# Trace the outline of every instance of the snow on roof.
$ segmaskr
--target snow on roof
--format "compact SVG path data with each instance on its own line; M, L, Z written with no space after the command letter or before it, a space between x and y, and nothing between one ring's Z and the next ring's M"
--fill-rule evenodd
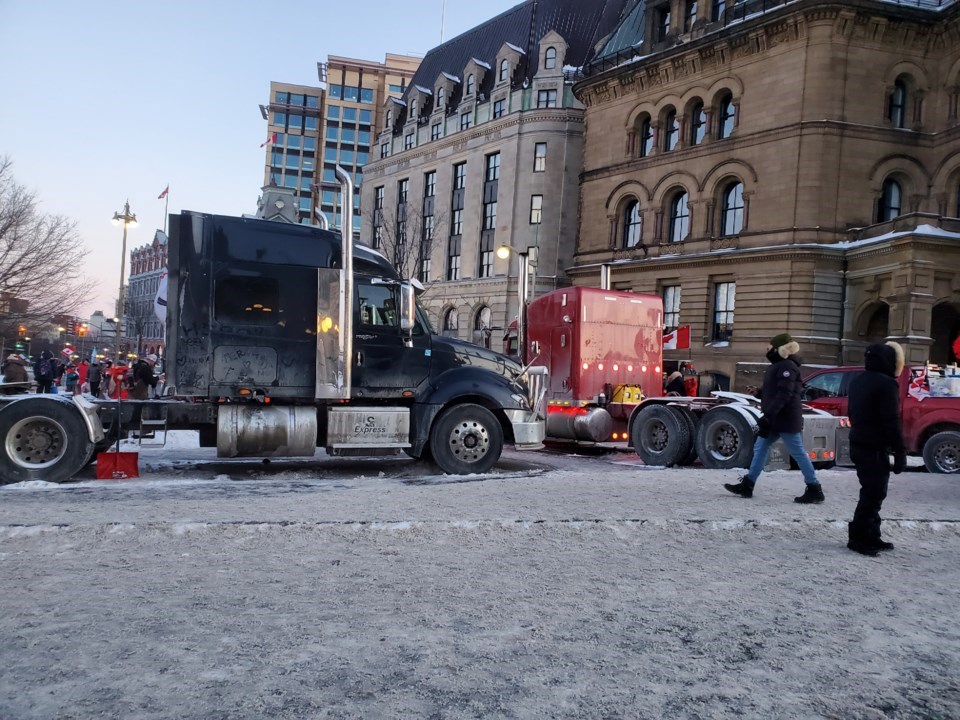
M506 43L505 43L509 48L517 52L522 55L526 54L524 50L521 48L508 42Z
M390 96L389 100L391 101L395 104L399 106L405 107L406 105L404 101L398 98Z
M488 70L491 69L491 65L483 61L476 58L477 57L472 57L471 59L475 64Z
M442 75L453 82L458 83L462 82L461 81L459 77L448 73L444 71Z
M906 236L915 235L960 239L960 233L945 230L935 226L927 224L921 224L912 229L892 232L872 237L845 242L837 243L836 247L849 248L860 247L862 246Z
M426 88L420 85L414 85L415 89L422 93L427 95L431 95L433 94L431 89Z

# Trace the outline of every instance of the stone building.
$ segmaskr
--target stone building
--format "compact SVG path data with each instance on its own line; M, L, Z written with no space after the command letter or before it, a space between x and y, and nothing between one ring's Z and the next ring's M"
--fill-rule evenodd
M148 354L165 355L165 327L155 312L155 302L161 281L167 270L168 238L164 232L157 230L151 243L131 250L129 282L125 294L125 305L123 337L127 339L131 352L136 352L141 355Z
M587 128L581 181L579 239L570 275L576 284L598 285L604 265L609 266L611 287L660 294L665 300L665 327L691 326L691 349L664 353L668 360L691 359L721 386L755 384L769 337L786 330L795 336L809 365L861 362L866 343L888 337L906 344L909 361L950 361L949 345L960 330L960 43L960 14L956 0L922 0L918 3L814 0L698 3L693 0L639 1L593 59L573 91L586 107Z
M366 165L361 196L361 242L383 251L405 275L418 277L427 288L423 302L439 332L499 348L503 332L518 313L518 252L531 258L531 288L538 294L569 283L563 271L573 260L577 223L578 179L583 151L583 108L571 92L570 72L591 58L597 46L618 24L628 0L528 0L428 52L402 99L386 99L377 141L379 157ZM501 258L496 250L511 247L513 253Z

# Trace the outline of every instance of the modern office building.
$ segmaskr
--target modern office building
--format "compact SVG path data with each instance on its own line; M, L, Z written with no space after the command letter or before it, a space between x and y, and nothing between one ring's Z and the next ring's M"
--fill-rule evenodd
M667 329L690 325L691 349L666 353L673 360L692 359L699 371L710 371L719 386L756 385L771 336L791 332L809 364L859 363L866 343L890 338L905 344L910 362L951 360L950 344L960 331L960 21L960 5L954 0L907 2L813 0L698 3L694 0L639 1L585 69L573 91L586 107L587 127L581 183L579 240L570 274L576 284L597 285L606 265L614 288L662 294Z
M573 261L577 224L578 177L582 166L584 110L571 91L571 70L590 60L598 43L615 28L628 1L528 0L428 52L402 98L385 98L376 144L377 157L365 167L361 201L361 241L384 252L405 275L418 277L428 288L422 299L436 327L445 334L499 347L504 331L517 315L517 252L530 257L533 293L538 294L568 283L564 270ZM502 259L496 252L500 246L512 248L512 254Z
M380 112L387 97L402 95L419 64L421 58L387 54L384 63L332 56L324 63L318 63L319 88L275 82L271 83L269 104L260 106L262 116L268 122L264 186L275 185L295 192L299 223L318 224L317 213L321 213L330 227L340 227L342 216L339 184L335 178L334 167L338 163L352 174L356 189L355 204L359 209L359 188L362 184L364 166L370 157L374 129L380 121ZM359 212L356 213L355 234L359 233Z

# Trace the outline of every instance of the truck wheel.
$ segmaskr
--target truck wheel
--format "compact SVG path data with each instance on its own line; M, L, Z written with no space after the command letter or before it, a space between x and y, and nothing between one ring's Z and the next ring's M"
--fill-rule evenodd
M697 453L695 439L696 435L697 421L694 415L688 408L680 406L671 406L670 410L680 415L686 422L689 430L690 438L689 449L685 458L679 461L679 465L687 466L693 464L697 459Z
M928 471L936 473L960 473L960 432L954 431L942 431L929 438L925 444L922 452L924 463Z
M704 467L713 469L748 468L752 458L754 439L753 429L745 418L733 409L718 407L709 411L701 418L696 435L696 447L697 453Z
M0 484L31 480L62 482L68 480L85 466L93 451L93 446L89 439L87 428L78 411L65 403L36 399L29 399L11 403L0 412Z
M503 450L503 436L501 426L491 411L477 404L463 404L447 409L436 420L431 428L429 448L435 462L444 472L455 474L481 473L489 471L497 462Z
M648 465L671 467L682 463L686 458L692 445L692 440L687 420L682 414L662 405L652 405L640 411L631 428L631 438L635 452Z

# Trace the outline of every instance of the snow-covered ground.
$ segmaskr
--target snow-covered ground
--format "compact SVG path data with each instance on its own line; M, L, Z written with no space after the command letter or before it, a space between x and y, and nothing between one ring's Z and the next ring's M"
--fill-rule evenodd
M751 501L733 497L721 488L736 472L648 468L628 454L592 456L508 452L495 472L483 476L447 477L409 459L355 460L218 461L185 433L164 449L142 450L141 480L96 482L92 475L70 486L30 483L0 488L0 574L4 586L0 628L0 718L728 718L960 718L960 478L912 471L894 478L884 511L886 535L898 548L873 559L845 549L846 524L856 503L857 481L849 469L821 472L827 503L804 507L791 502L803 489L798 472L764 474Z

